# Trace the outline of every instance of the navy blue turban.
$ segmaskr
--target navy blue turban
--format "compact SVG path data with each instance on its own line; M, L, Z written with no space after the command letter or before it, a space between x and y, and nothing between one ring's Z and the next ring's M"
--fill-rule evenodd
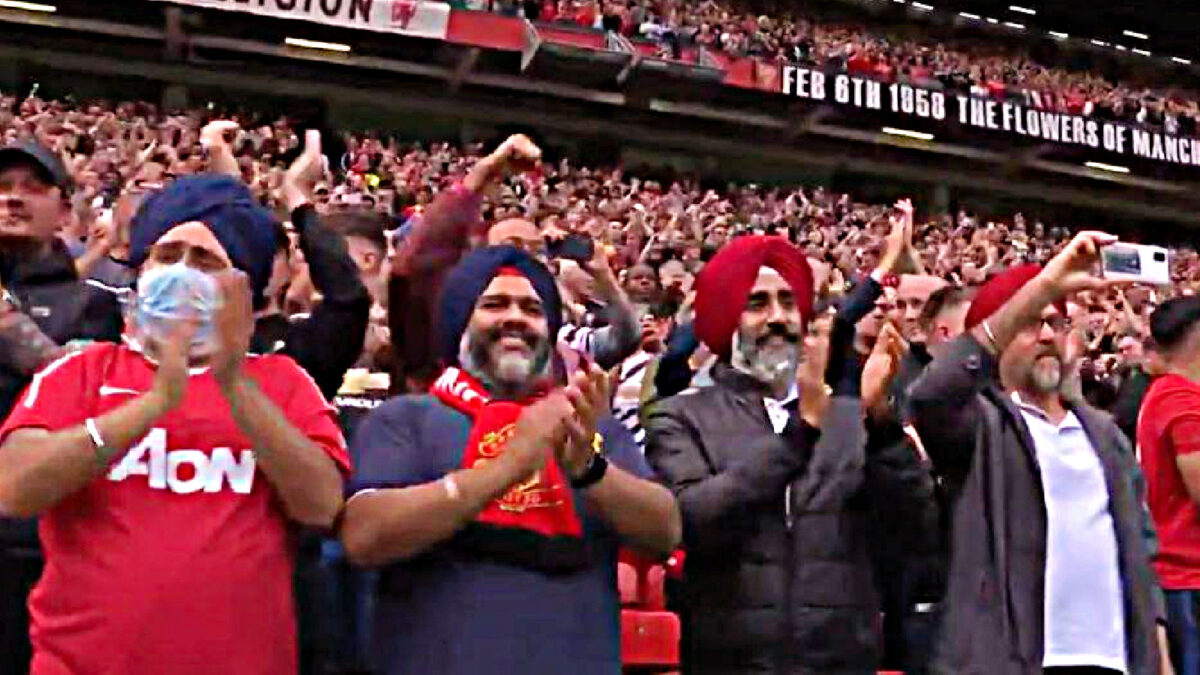
M235 267L248 275L256 309L264 305L263 292L269 281L277 245L275 219L271 212L257 203L247 187L238 179L220 174L199 174L182 177L150 195L143 201L133 219L130 237L130 264L138 268L147 258L153 244L175 226L193 221L205 224L225 249Z
M502 245L477 249L466 255L445 277L440 298L437 326L437 335L442 357L447 365L457 364L461 339L466 329L478 299L502 269L511 267L528 279L542 302L548 325L550 342L554 344L562 323L562 306L555 278L546 267L521 249L508 245Z

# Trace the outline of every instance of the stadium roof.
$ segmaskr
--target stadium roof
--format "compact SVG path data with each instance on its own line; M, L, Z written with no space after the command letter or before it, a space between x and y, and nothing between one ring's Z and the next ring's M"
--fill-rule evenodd
M1121 45L1131 50L1136 47L1167 58L1173 56L1200 61L1200 48L1195 41L1195 28L1200 25L1200 3L1142 0L1136 3L1125 0L945 0L941 3L930 1L930 5L942 4L948 9L972 12L1006 21L1011 21L1088 40L1095 39L1114 46ZM1033 10L1037 14L1029 14L1021 9Z
M1200 222L1200 189L1194 166L1200 150L1186 153L1162 140L1152 154L1150 131L1121 148L1117 126L1098 128L1069 142L1020 129L999 129L1001 110L940 118L931 97L912 97L909 111L885 110L876 105L832 101L805 88L794 67L790 77L778 66L720 73L725 78L743 77L728 85L713 81L711 65L663 62L625 45L584 45L555 26L532 27L495 14L462 11L440 39L416 38L278 18L231 15L217 8L164 14L162 2L135 3L114 15L111 5L83 0L59 0L64 10L46 17L27 12L0 12L5 32L0 58L16 64L17 88L55 79L54 72L118 75L126 88L146 92L142 97L195 96L195 100L240 100L249 96L286 98L306 109L342 106L351 119L362 110L387 110L399 126L421 127L433 115L560 134L571 143L609 144L615 139L664 152L681 152L723 165L725 159L942 186L1079 207L1117 217L1197 226ZM958 21L955 9L927 11L897 0L859 0L887 21L904 21L905 12L927 13L943 35ZM344 43L348 50L335 53L292 47L287 39L297 37ZM1080 69L1101 62L1087 46L1065 53ZM1054 48L1054 42L1030 28L1027 41ZM1066 129L1053 119L1047 129Z
M1132 54L1137 49L1139 57L1148 54L1167 63L1181 59L1200 65L1200 47L1195 38L1195 28L1200 25L1200 3L1147 0L1132 2L1125 0L849 0L862 5L887 4L897 8L905 4L914 11L948 12L981 24L993 24L999 29L1036 31L1058 37L1063 35L1116 53L1122 51Z

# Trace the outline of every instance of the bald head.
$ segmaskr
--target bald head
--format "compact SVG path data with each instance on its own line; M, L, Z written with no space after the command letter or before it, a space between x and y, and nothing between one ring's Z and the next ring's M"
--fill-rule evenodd
M487 245L492 246L506 244L518 247L536 256L543 256L545 252L545 243L536 225L530 221L520 218L509 218L496 223L487 231Z
M921 318L923 310L931 295L947 286L947 282L939 277L927 275L902 275L897 291L896 304L902 321L901 325L905 338L909 340L923 340Z

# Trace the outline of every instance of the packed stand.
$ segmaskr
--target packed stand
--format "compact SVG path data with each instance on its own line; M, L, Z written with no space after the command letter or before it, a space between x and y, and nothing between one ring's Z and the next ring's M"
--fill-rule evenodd
M912 202L873 206L821 188L708 187L546 159L533 141L517 134L495 147L409 144L364 134L332 139L284 120L210 120L206 110L166 114L147 104L78 103L0 98L0 258L5 424L0 430L0 485L4 672L123 672L268 672L325 671L426 672L615 672L622 659L617 569L642 554L681 563L666 600L683 621L670 636L687 672L925 672L933 659L954 672L1171 672L1200 667L1194 608L1194 438L1200 259L1193 249L1172 249L1170 286L1116 285L1091 273L1110 236L1050 227L1021 215L999 222L967 212L918 217ZM1143 481L1129 438L1148 450Z
M657 43L661 58L694 60L695 47L704 47L740 57L756 57L772 62L801 64L893 82L898 81L954 93L1017 102L1037 109L1151 126L1175 135L1195 136L1200 115L1200 100L1195 91L1174 87L1112 82L1089 71L1073 71L1039 62L1026 54L979 39L961 39L946 44L920 35L918 27L910 26L903 31L843 22L831 22L792 10L770 15L748 13L734 4L707 0L702 3L685 3L674 0L584 1L558 0L519 2L498 0L467 6L523 16L536 21L565 23L613 32Z

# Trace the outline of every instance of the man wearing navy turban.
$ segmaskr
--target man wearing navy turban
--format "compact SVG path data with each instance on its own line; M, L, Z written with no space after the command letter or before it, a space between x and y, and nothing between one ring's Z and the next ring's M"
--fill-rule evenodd
M47 567L29 601L34 651L30 673L175 673L297 673L296 617L292 583L296 526L331 530L342 507L342 478L349 470L345 444L333 412L311 379L286 355L250 356L254 297L260 297L271 261L272 223L235 197L245 190L230 179L201 176L180 179L147 202L132 228L132 257L139 265L138 291L125 344L97 343L62 357L39 371L0 431L0 514L38 517Z
M298 233L314 284L323 298L308 318L293 322L282 316L262 313L271 299L266 296L276 256L287 245L273 214L257 203L248 188L238 179L214 173L183 177L145 199L133 219L131 234L131 264L137 268L148 254L150 244L175 224L192 221L203 223L223 245L235 266L245 272L250 282L257 319L252 349L257 353L279 353L293 358L316 382L326 399L332 399L341 385L346 372L361 354L371 301L341 236L324 228L311 202L288 197L292 223Z
M427 395L401 396L381 405L362 422L351 449L356 465L342 528L343 542L352 561L382 568L376 605L375 660L381 673L549 675L568 669L576 675L609 675L620 671L619 606L614 575L618 542L664 555L679 541L680 517L669 492L649 479L650 471L627 430L608 414L608 376L597 368L566 374L554 357L553 340L561 315L559 293L550 271L519 248L501 246L478 249L464 257L447 275L438 306L437 333L445 368Z

